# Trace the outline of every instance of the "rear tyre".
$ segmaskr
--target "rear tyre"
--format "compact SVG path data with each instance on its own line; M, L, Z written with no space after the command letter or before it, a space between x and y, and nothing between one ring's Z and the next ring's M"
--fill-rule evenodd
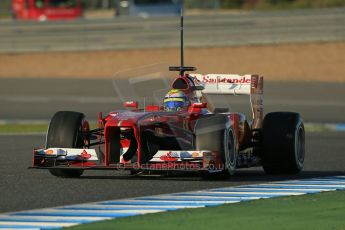
M64 111L58 111L53 117L50 122L47 134L46 144L46 148L60 147L63 148L83 148L85 144L83 135L82 130L83 126L83 122L86 122L84 114L78 112ZM64 177L68 178L75 177L79 177L83 174L83 170L57 169L49 169L50 173L55 176L60 177Z
M236 141L232 127L230 124L229 118L225 115L217 114L218 115L209 116L201 119L197 121L195 132L196 138L196 150L205 150L216 151L220 153L220 157L223 165L220 171L212 172L213 171L204 172L201 176L207 179L223 179L235 173L237 160L237 150Z
M303 122L300 115L298 113L284 112L273 112L275 113L270 113L265 116L263 124L263 143L262 164L264 169L267 174L296 174L301 172L304 163L305 151L305 132Z

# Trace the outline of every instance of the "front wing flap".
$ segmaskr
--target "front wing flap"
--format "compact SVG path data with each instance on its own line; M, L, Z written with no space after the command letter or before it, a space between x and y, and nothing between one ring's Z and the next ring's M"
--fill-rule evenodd
M98 157L95 149L85 149L65 148L50 148L46 149L33 149L33 167L37 166L38 167L49 167L63 165L67 165L83 163L92 162L98 161Z

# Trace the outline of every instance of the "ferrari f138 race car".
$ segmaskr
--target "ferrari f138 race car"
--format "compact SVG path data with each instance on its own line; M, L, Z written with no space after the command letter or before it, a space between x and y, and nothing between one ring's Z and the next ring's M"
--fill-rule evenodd
M292 112L275 112L264 115L263 102L263 77L256 75L210 74L204 75L185 72L195 71L195 67L184 67L183 62L183 25L181 35L181 65L177 67L170 67L170 71L179 71L179 75L172 81L169 93L164 97L163 104L151 105L140 108L138 101L124 101L124 109L113 111L104 116L99 112L98 119L98 128L91 130L88 122L83 113L68 111L61 111L56 113L51 120L47 134L45 148L33 150L32 168L41 169L48 169L52 175L60 177L80 177L84 170L129 170L133 173L155 172L164 173L171 171L198 172L203 176L213 177L232 175L239 168L262 166L266 173L273 174L290 174L299 173L303 167L305 151L305 134L303 122L299 114ZM228 111L222 108L214 109L212 113L208 108L209 96L213 94L222 95L249 95L252 112L252 117L248 119L243 113Z

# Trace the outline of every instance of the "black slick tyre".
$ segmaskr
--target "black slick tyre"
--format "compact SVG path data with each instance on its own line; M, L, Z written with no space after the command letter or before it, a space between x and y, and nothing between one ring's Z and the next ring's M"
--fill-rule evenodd
M262 131L262 164L264 169L267 174L296 174L301 172L304 163L305 151L305 132L303 122L300 115L298 113L286 112L274 112L266 115L264 119Z
M67 148L84 148L84 140L82 132L82 124L85 116L82 113L69 111L58 111L53 117L50 122L47 134L46 143L46 148L52 148L56 147ZM84 170L66 169L49 169L50 173L55 176L60 177L72 178L81 176Z

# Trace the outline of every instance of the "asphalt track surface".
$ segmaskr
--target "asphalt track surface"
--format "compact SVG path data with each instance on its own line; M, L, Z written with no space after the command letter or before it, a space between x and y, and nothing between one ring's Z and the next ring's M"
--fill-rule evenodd
M87 202L124 198L219 187L231 186L277 180L345 174L345 166L344 143L345 133L326 132L324 133L307 133L306 149L307 153L304 172L298 176L268 176L264 174L261 168L247 169L240 170L235 176L228 180L222 181L205 181L196 176L185 175L157 177L137 177L131 176L124 172L99 171L95 172L88 171L79 179L64 179L52 177L47 171L26 169L31 163L31 148L44 146L45 135L24 135L0 136L0 155L2 159L0 163L0 212L13 211ZM95 119L97 111L106 112L119 107L122 102L117 93L111 80L86 80L0 79L0 119L39 119L48 120L56 110L71 110L82 111L91 119ZM344 112L345 85L338 83L329 83L293 82L289 83L265 82L265 98L266 112L271 111L284 110L300 112L307 122L344 122ZM237 97L219 97L212 100L222 105L230 104L240 110L248 107L248 98L238 100ZM138 96L146 95L148 99L153 92L148 88L153 87L160 88L163 84L158 82L154 83L149 81L142 85L135 85L142 87L142 92L138 92ZM122 80L116 83L119 87L127 81Z
M28 22L0 22L0 52L50 51L93 50L126 49L140 48L179 47L179 17L165 17L163 18L121 18L102 20L79 20L71 22L46 22L42 23ZM186 16L185 25L186 47L199 47L259 44L265 44L293 42L337 41L345 39L345 19L344 8L333 8L329 9L292 10L288 11L225 13L217 12L209 14Z
M196 176L184 175L179 175L159 177L143 177L130 176L124 172L96 171L87 171L80 179L65 179L52 177L47 170L31 170L27 169L31 161L30 151L33 146L43 145L45 137L41 135L35 136L0 136L0 154L3 158L0 162L0 213L4 212L49 207L89 202L142 196L187 191L210 188L222 187L256 183L262 183L267 181L282 180L296 178L305 178L345 174L345 166L344 143L345 133L311 133L307 134L305 170L299 176L266 176L261 168L245 169L240 170L230 179L222 181L211 181L203 180Z
M98 111L105 113L110 111L121 108L123 100L130 99L134 99L128 96L133 96L137 98L142 106L144 97L146 105L152 102L161 103L165 93L169 90L166 88L170 83L170 79L156 80L148 80L137 83L132 81L130 88L128 82L131 80L93 80L63 79L0 79L0 120L8 119L13 120L18 120L26 119L31 120L36 119L48 121L56 111L63 110L68 110L77 111L85 113L87 118L91 120L96 120ZM338 123L345 123L345 83L317 82L265 82L264 89L264 107L266 113L274 111L294 111L301 114L305 122ZM233 111L245 112L250 117L250 111L249 98L245 96L223 96L212 96L210 104L214 107L226 107ZM120 93L123 97L118 97Z

